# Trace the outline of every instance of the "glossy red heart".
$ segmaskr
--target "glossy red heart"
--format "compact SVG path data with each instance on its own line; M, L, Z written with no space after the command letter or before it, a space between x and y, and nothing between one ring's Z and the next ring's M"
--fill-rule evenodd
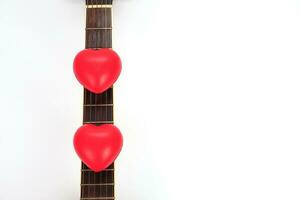
M74 144L75 150L78 155L83 162L92 170L96 172L102 171L112 164L119 154L122 148L123 141L121 132L119 130L116 126L109 124L98 126L93 125L89 124L85 124L79 128L75 134L73 142Z
M104 49L86 49L78 53L74 59L73 68L76 77L81 84L87 89L95 93L102 93L113 85L118 78L120 74L122 66L121 65L121 61L117 53L110 49L102 48Z

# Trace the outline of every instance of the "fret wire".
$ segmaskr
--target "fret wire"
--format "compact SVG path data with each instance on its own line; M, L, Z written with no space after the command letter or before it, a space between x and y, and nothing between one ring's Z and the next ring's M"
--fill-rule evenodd
M99 186L114 186L114 183L101 183L97 184L81 184L81 186L96 186L94 185Z
M93 106L98 107L109 107L114 105L112 104L85 104L82 106L87 107Z
M113 121L85 121L82 123L87 124L111 124L115 122Z
M90 170L87 165L86 166L83 162L82 167L82 169L86 169ZM108 169L114 169L114 164L112 163L109 167L105 168Z
M82 172L94 172L92 170L88 169L81 169ZM114 171L114 169L104 169L103 172L108 171Z
M112 29L112 27L93 27L89 28L86 28L86 31L91 30L106 30L111 31Z

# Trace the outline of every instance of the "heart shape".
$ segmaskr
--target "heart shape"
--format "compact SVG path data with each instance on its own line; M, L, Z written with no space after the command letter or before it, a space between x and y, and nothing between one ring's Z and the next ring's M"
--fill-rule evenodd
M78 155L83 162L92 170L96 172L102 171L112 164L119 154L122 148L123 140L122 135L120 131L116 126L109 124L98 126L93 125L89 124L85 124L78 129L75 134L73 142L74 144L75 150Z
M86 49L82 51L77 54L74 60L73 67L74 73L79 82L87 89L95 93L102 93L113 85L118 78L120 74L122 66L121 65L121 61L117 53L110 49L104 48L102 49Z

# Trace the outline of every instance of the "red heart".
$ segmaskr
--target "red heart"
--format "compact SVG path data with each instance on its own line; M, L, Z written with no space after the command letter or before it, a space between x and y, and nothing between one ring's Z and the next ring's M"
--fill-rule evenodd
M109 124L98 126L93 125L89 124L85 124L79 128L75 134L73 143L74 143L75 150L78 155L83 162L92 170L96 172L101 171L105 169L111 164L112 164L119 154L121 150L123 142L121 133L117 127L113 125Z
M81 84L87 89L95 93L102 93L113 85L118 78L120 74L121 70L121 61L117 53L110 49L86 49L78 53L74 59L73 68L76 77Z

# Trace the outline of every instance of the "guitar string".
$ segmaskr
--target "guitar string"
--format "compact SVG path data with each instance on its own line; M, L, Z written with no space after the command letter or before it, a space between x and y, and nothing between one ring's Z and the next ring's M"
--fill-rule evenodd
M84 169L84 165L82 161L81 163L81 183L82 185L85 182L85 175L86 175L82 169ZM86 107L83 106L83 124L84 124L86 116ZM81 188L81 198L84 198L85 192L83 187L81 184L80 188ZM83 89L84 93L83 104L86 104L86 94L87 96L86 91L84 87L84 91ZM85 47L87 44L87 40L86 38L88 37L85 37ZM86 4L88 4L88 0L86 0ZM87 13L87 8L86 10L86 15ZM87 20L86 18L86 22L87 24ZM87 34L86 32L85 34Z
M97 10L100 12L98 12L99 18L99 24L98 22L99 27L102 27L103 25L103 20L104 20L103 16L102 9ZM102 30L99 30L99 34L100 32L98 39L99 37L100 42L99 43L99 48L103 48L103 43L102 36L103 34ZM102 186L99 186L99 192L100 196L103 196L103 190ZM103 172L102 171L99 175L99 179L100 183L103 183L102 178L102 176ZM107 119L103 119L103 114L102 109L103 109L101 106L101 120L105 120L104 121ZM106 102L103 102L103 94L101 94L101 103L103 104Z
M109 23L110 21L109 27L111 27L111 29L108 29L109 35L109 47L112 48L112 28L113 20L112 22L113 16L112 16L113 14L112 9L114 8L109 8L109 16L110 18ZM110 177L112 184L111 189L110 193L111 191L111 195L114 199L115 195L114 197L115 180L114 179L115 172L114 170L109 172L110 173ZM113 106L113 88L111 88L110 91L110 96L111 102L110 102ZM110 111L112 121L114 122L113 110L114 108L112 105L111 109L111 113ZM114 169L114 164L112 164L112 168ZM112 3L111 0L110 3Z
M96 8L93 8L92 11L92 19L95 19L94 23L98 22L97 21L97 17L98 17L97 15ZM98 109L94 106L92 106L93 110L90 111L94 112L94 120L97 121L97 114L96 109ZM98 33L95 29L95 36L96 38L95 37L96 48L98 48ZM93 197L96 197L96 187L97 187L95 184L93 187L92 185L93 191ZM94 172L92 172L93 176L93 183L96 183L96 173ZM94 101L95 105L97 101L97 94L94 94L95 98L95 103ZM93 0L92 3L93 5L94 3L95 5L94 0ZM94 24L93 27L96 27ZM92 102L91 102L92 104L94 103ZM97 5L97 2L96 3Z
M85 193L84 197L89 196L89 188L85 186L81 186L84 188L86 195ZM90 94L89 91L88 91L85 89L87 95L86 96L86 103L89 103ZM85 183L84 181L83 184L88 183L89 181L89 174L86 172L84 172L86 177ZM89 114L90 113L86 112L85 117L85 121L88 121L88 118ZM87 44L85 45L88 46L89 44L88 37L89 37L88 33L85 34L87 34L86 39ZM87 16L89 14L89 10L87 8L86 12ZM85 108L87 112L88 110L89 112L88 108ZM88 24L88 18L86 23ZM84 163L84 168L86 168L85 165Z
M89 112L89 116L88 121L91 121L92 119L92 107L90 107L88 108ZM86 183L90 184L91 182L91 177L92 173L88 172L87 171L88 178L88 182ZM90 197L90 194L91 188L88 184L86 187L87 187L87 197ZM89 97L89 104L93 103L92 102L92 92L88 91ZM93 9L88 9L88 13L89 17L93 17ZM91 4L93 4L93 0L92 0ZM90 47L90 42L89 44L89 49ZM90 37L91 36L89 36L88 41ZM90 23L90 22L91 21L87 22Z
M89 111L89 120L87 121L91 121L93 120L92 111L93 108L91 106L89 109L90 113ZM93 94L92 92L89 92L89 104L92 104ZM93 173L88 172L89 179L88 183L91 184L92 178ZM88 197L92 195L92 187L86 186L88 187L88 191L89 191Z
M90 108L86 107L84 107L84 113L85 111L84 118L84 122L89 121L91 117L90 114L91 112ZM82 184L86 184L90 183L90 175L88 171L83 171L85 179L82 183ZM82 185L82 187L84 191L83 198L89 197L89 192L90 188L88 186L84 185ZM86 104L90 104L91 94L88 90L84 89L86 95L85 98L85 102ZM88 17L90 13L90 10L88 9L86 9L86 24L87 26L89 21ZM89 35L86 31L86 48L89 48ZM82 167L85 169L89 167L85 167L85 164L82 164ZM87 0L87 4L91 3Z
M110 8L110 26L111 28L109 36L110 40L110 44L111 48L113 48L112 43L113 29L112 31L113 27L113 8ZM112 167L113 169L113 171L111 171L111 177L113 185L111 189L112 196L115 198L114 190L115 186L115 176L114 163ZM111 114L112 120L114 123L114 107L112 107ZM113 106L114 101L113 103L113 93L114 89L112 87L111 92L111 96L112 102L111 102ZM112 0L111 0L111 4L112 2Z
M84 120L85 122L88 121L88 108L84 108L85 110L85 115ZM84 193L83 197L87 197L85 196L88 195L88 188L84 186L81 187L84 188ZM88 94L88 91L85 89L84 89L86 94L85 100L88 105L89 92ZM85 179L83 183L84 185L87 181L88 183L89 178L88 180L88 173L84 172ZM86 32L86 48L88 45L88 36ZM83 166L84 170L86 168L84 163ZM86 14L88 14L88 9L86 9ZM86 19L86 24L88 23L88 19ZM88 3L90 2L87 0L87 4Z
M106 10L108 9L104 8L104 26L106 29L107 25L107 20L108 22ZM105 93L105 103L108 104L107 99L107 94L109 90L109 88ZM105 188L105 198L109 197L108 196L107 193L107 189L108 185L106 185ZM108 120L107 115L107 105L105 108L105 119ZM107 173L109 172L105 171L104 174L105 172L105 183L107 183ZM108 43L108 38L105 38L107 39L103 42L106 43ZM104 35L106 35L107 34L105 30L104 31ZM107 46L109 45L105 44L105 47L109 47ZM106 0L105 0L105 4L107 3Z
M82 185L85 181L85 175L86 175L82 169L84 169L84 165L82 161L81 163L81 183ZM84 198L85 192L83 187L81 184L80 189L81 193L80 194L81 198ZM86 109L83 105L83 123L85 122L86 114L85 109ZM84 91L83 104L86 104L86 91L84 87L83 93ZM87 45L87 41L85 37L85 46ZM86 0L86 4L88 4L88 0ZM87 14L87 10L86 8L86 12ZM87 18L86 21L87 23Z
M81 174L81 180L82 178L81 182L84 183L85 181L85 175L86 175L84 171L82 171ZM84 106L83 115L83 121L85 121L86 115L86 110L84 109L86 109ZM85 89L84 90L84 104L86 103L86 99L87 93ZM81 185L81 196L83 199L84 195L84 189ZM81 168L82 170L84 167L84 165L82 161Z

